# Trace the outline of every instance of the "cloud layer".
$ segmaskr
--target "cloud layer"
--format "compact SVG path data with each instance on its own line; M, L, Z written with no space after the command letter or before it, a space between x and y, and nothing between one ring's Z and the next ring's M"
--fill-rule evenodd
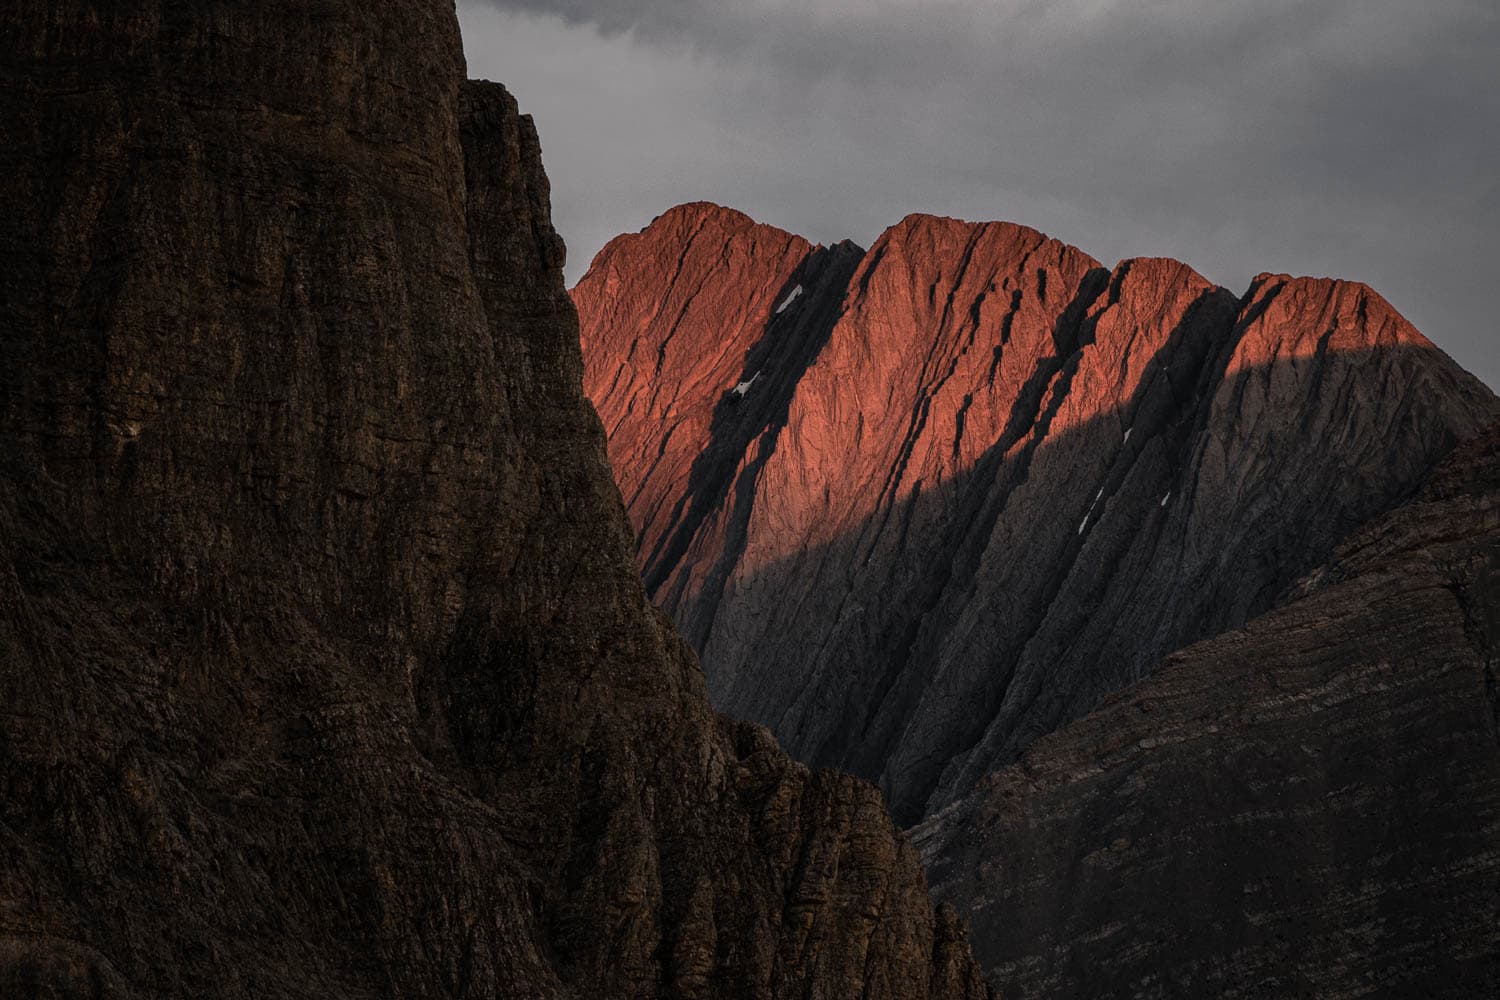
M910 210L1029 223L1105 259L1156 254L1178 257L1239 292L1262 269L1368 280L1460 362L1500 385L1500 334L1494 324L1495 238L1500 229L1500 96L1492 67L1500 55L1500 10L1489 0L1011 0L833 0L709 2L705 0L465 0L459 4L471 74L504 81L538 121L574 279L609 236L639 228L671 204L707 197L823 242L849 237L866 244Z

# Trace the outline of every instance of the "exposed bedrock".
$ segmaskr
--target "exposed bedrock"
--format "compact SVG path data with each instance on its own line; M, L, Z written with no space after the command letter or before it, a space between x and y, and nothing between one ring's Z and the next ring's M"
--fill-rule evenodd
M1006 997L1489 997L1500 995L1500 702L1500 431L1499 427L1446 460L1414 500L1356 532L1278 608L1244 627L1173 654L1146 681L1112 698L1086 718L1034 742L1016 762L980 782L976 792L915 830L938 895L955 903L973 922L976 949Z
M961 924L930 903L916 854L867 783L793 763L763 729L713 715L697 660L643 594L599 422L581 390L582 362L534 127L498 85L467 83L452 0L117 3L17 0L0 10L0 689L0 994L9 997L787 997L986 997Z
M821 249L723 208L685 205L605 248L574 292L583 323L586 387L603 418L649 591L699 651L718 707L766 725L803 761L849 769L880 783L900 821L912 823L955 801L1034 742L1143 676L1170 652L1248 622L1326 558L1344 535L1410 496L1440 456L1500 415L1496 397L1411 327L1374 291L1358 283L1262 274L1241 298L1172 260L1136 259L1107 268L1080 251L1020 226L912 216L886 232L866 254L847 244Z

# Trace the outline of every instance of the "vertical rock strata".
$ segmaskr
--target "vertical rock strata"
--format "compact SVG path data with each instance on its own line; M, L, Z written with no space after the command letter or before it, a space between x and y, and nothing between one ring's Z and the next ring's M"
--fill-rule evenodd
M868 785L792 763L764 730L712 715L694 656L644 600L598 423L582 393L578 336L533 127L499 86L466 83L453 5L445 0L145 4L18 0L0 16L0 557L0 995L78 997L985 997L958 921L930 905L915 854Z
M916 829L936 890L973 920L977 950L1006 997L1127 996L1486 997L1500 995L1500 621L1500 428L1445 461L1415 500L1356 533L1278 609L1243 628L1173 655L1151 677L1080 721L1033 743L1017 762L981 782L976 793Z
M649 590L702 655L718 707L765 724L802 760L849 769L880 783L901 822L913 823L963 796L978 780L1187 644L1244 624L1325 557L1347 533L1410 495L1439 456L1500 415L1500 404L1368 288L1354 283L1263 274L1242 300L1173 260L1131 259L1112 268L1026 227L912 216L885 233L854 267L830 271L828 286L792 278L821 253L849 257L853 248L816 251L725 210L697 205L672 210L643 232L613 242L575 290L584 328L586 385L605 422ZM797 282L818 292L775 311ZM752 372L760 377L743 396L735 390Z

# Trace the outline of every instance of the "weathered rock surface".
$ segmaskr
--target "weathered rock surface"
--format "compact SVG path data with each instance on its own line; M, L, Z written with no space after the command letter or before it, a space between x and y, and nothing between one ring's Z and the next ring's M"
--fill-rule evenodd
M916 856L869 785L792 763L764 730L713 715L695 658L643 596L598 421L581 392L582 364L534 129L499 86L467 83L451 0L143 3L19 0L0 11L0 582L0 994L9 997L984 997L961 925L930 904Z
M744 526L734 535L733 489L759 457L770 454L800 377L823 345L863 251L849 242L825 249L717 206L699 202L669 211L653 227L660 240L616 239L595 260L593 279L574 293L581 311L592 317L584 350L586 378L601 413L607 413L612 466L635 522L643 576L655 590L676 570L688 577L716 572L701 553L731 554ZM650 302L635 294L638 281L666 291ZM675 590L692 585L688 579L673 579ZM673 248L671 259L664 258L663 243ZM683 558L688 545L696 547L692 558Z
M973 797L944 811L916 831L938 894L952 900L974 921L976 947L1005 997L1375 996L1474 998L1500 996L1500 432L1499 428L1446 461L1416 499L1354 534L1288 603L1243 628L1175 654L1147 679L1086 718L1033 743L1015 764L985 780Z
M878 780L901 822L913 822L958 798L1040 736L1081 715L1183 646L1243 624L1324 559L1345 534L1409 496L1438 457L1500 415L1496 398L1411 327L1379 295L1359 284L1263 274L1242 300L1173 260L1127 260L1110 271L1085 254L1024 227L912 216L887 232L855 267L825 268L815 295L775 310L821 253L845 261L853 248L818 251L710 205L670 211L644 232L614 241L575 290L586 343L586 386L606 423L649 591L701 653L718 707L765 724L800 758Z

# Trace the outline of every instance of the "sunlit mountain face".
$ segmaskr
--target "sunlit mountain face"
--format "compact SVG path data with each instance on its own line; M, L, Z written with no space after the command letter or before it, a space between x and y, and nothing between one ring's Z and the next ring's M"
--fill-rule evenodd
M1500 387L1500 351L1492 334L1490 266L1500 215L1492 165L1500 156L1500 89L1492 86L1500 25L1491 5L1463 0L1244 0L1240 2L1092 0L889 0L882 2L751 0L464 0L459 4L470 74L506 80L537 118L557 195L557 223L571 250L568 279L576 283L602 245L677 203L706 198L825 244L848 238L869 247L891 223L913 212L1023 222L1107 260L1170 255L1238 293L1261 271L1352 277L1368 282L1464 367Z
M225 1000L996 1000L1086 997L1500 997L1500 437L1493 290L1500 22L1484 2L1005 0L491 0L13 0L0 11L0 999Z
M1127 260L1112 267L1025 226L912 216L885 232L867 252L849 243L822 248L718 206L692 203L610 243L573 292L582 320L586 388L606 425L611 461L637 535L637 559L649 591L700 653L719 708L766 725L800 758L875 779L908 824L951 803L1030 744L1146 674L1168 653L1263 613L1349 531L1409 494L1441 453L1500 414L1495 398L1363 284L1263 274L1240 296L1170 259Z

